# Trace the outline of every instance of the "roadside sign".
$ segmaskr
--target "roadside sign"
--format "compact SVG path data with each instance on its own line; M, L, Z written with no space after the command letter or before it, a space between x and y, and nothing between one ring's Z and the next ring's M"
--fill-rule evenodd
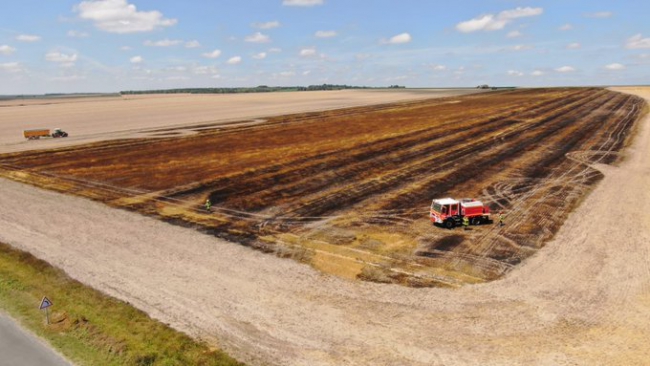
M48 325L50 324L49 313L49 307L51 307L53 305L51 301L46 297L43 297L39 307L40 310L46 310L46 321Z
M42 301L41 301L39 309L41 310L46 309L51 306L52 306L52 302L46 297L43 297Z

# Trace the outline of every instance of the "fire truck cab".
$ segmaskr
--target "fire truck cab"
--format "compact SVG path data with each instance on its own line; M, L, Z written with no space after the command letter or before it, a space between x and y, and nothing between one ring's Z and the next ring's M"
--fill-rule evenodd
M482 202L472 199L466 199L456 200L452 198L433 199L430 211L430 219L434 225L438 224L450 229L461 224L463 218L467 217L471 225L479 225L490 222L490 212L489 207L485 206Z

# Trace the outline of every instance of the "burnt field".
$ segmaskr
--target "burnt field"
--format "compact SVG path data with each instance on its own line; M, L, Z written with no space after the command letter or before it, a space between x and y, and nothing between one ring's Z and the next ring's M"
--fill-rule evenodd
M542 247L551 238L571 211L602 176L593 164L613 164L637 120L646 108L643 99L598 88L557 88L518 90L273 117L266 120L218 126L207 124L193 126L195 134L181 137L175 129L159 130L159 138L110 141L63 149L1 155L0 176L71 194L79 195L197 229L285 257L306 262L326 272L375 281L401 283L416 286L473 283L496 279ZM428 208L433 197L475 197L489 204L494 211L505 211L506 226L474 226L468 231L432 227L428 219ZM208 197L214 205L209 213L202 205Z

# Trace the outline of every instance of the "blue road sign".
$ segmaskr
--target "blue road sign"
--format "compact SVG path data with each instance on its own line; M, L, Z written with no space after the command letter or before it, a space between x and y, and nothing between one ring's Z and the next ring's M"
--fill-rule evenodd
M45 309L51 306L52 306L52 303L47 297L43 297L39 308L40 310Z

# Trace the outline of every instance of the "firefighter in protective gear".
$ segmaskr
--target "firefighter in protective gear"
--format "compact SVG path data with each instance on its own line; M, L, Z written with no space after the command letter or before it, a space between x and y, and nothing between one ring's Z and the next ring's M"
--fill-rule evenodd
M205 207L207 211L211 211L211 204L212 206L210 199L208 198L205 203Z
M499 224L500 226L504 226L505 225L504 222L504 216L503 212L500 212L499 215Z
M462 220L462 225L464 229L465 230L469 230L469 220L467 216L464 216Z

